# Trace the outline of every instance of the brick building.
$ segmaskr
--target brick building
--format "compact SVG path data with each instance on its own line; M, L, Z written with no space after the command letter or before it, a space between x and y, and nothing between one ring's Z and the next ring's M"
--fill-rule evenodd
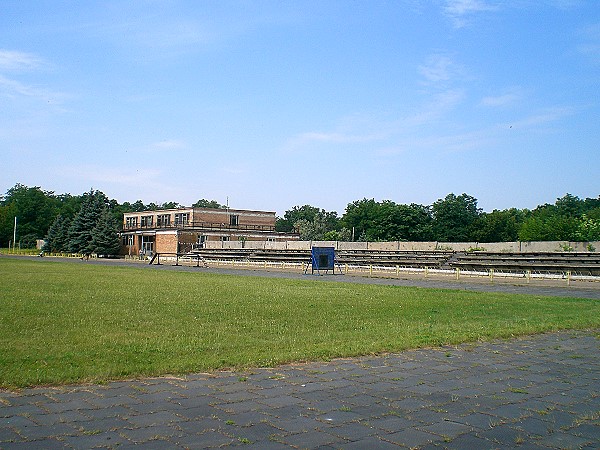
M123 253L131 255L138 255L141 249L147 255L155 253L184 253L196 248L202 248L210 241L239 241L243 243L247 241L280 241L297 240L299 235L276 232L275 227L276 216L274 212L229 209L195 208L191 207L174 209L124 213L122 237L123 243Z

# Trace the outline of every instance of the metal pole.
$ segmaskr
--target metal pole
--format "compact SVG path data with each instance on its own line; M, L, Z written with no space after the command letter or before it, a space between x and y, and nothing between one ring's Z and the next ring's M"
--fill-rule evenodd
M13 239L13 253L15 250L16 241L17 225L17 216L15 216L14 222Z

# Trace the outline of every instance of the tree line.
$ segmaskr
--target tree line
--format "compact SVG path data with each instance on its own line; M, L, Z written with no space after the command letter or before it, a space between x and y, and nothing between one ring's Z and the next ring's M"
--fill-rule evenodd
M583 199L567 193L553 204L543 204L532 210L514 208L484 212L478 207L476 198L466 194L456 195L452 193L430 205L399 204L389 200L362 199L349 203L341 217L336 211L327 211L311 205L295 206L276 219L276 231L297 232L302 240L377 241L497 242L524 241L600 241L600 197ZM47 250L82 253L115 254L120 247L119 235L124 213L177 208L182 206L176 202L145 204L140 200L120 204L99 191L93 189L81 195L59 194L36 187L17 184L0 197L0 247L7 247L13 238L15 216L18 221L17 243L23 248L35 247L36 239L46 239ZM199 199L192 207L226 208L213 200Z
M476 198L466 194L456 195L452 193L428 206L417 204L398 204L390 200L378 201L367 198L350 203L341 217L335 212L329 212L310 205L297 206L285 212L284 216L278 219L276 229L280 231L295 231L300 233L300 238L305 240L374 241L415 241L470 242L553 241L600 241L600 197L582 199L568 193L553 204L543 204L532 210L514 208L484 212L478 207Z

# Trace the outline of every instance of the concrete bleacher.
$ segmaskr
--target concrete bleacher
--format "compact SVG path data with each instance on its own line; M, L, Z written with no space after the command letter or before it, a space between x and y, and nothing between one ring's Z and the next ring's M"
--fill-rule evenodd
M478 271L525 271L551 273L561 273L570 272L574 274L600 276L600 253L586 252L507 252L432 250L392 250L346 249L336 251L336 264L354 266L371 266L446 269L454 269ZM234 261L300 263L308 264L311 262L311 251L306 249L204 248L194 250L189 254L207 261Z
M595 276L600 275L600 254L591 252L530 252L526 253L473 251L474 252L457 252L453 257L449 259L446 265L452 268L458 268L464 270L486 270L525 271L555 273L568 272Z
M397 251L375 250L337 250L336 255L336 263L352 265L373 265L389 267L398 266L403 267L440 268L454 252L448 251ZM230 261L235 260L261 262L280 262L311 263L311 250L297 250L249 249L197 249L192 252L208 260L219 260Z
M336 253L336 261L341 264L358 265L374 265L388 267L400 266L401 267L419 267L440 268L452 255L453 251L397 251L375 250L341 250Z

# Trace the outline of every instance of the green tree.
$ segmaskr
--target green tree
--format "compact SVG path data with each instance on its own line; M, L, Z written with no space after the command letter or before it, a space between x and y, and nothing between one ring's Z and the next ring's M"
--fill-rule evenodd
M182 206L177 202L164 202L166 203L162 203L157 209L163 210L170 209L176 209Z
M447 195L444 199L440 199L433 203L432 208L434 233L437 240L444 242L462 242L472 240L472 235L473 227L481 212L477 205L477 199L464 193L459 196L451 193Z
M580 219L578 219L577 228L575 235L577 241L600 241L600 219L589 217L584 213Z
M59 202L52 192L43 191L40 187L33 187L31 188L21 184L16 184L13 188L9 189L3 198L1 203L5 208L0 221L1 230L0 234L2 241L12 240L14 225L14 217L17 217L17 240L25 247L34 247L37 239L42 239L45 235L49 226L52 222L58 212ZM12 219L7 216L9 212L13 215Z
M102 192L92 190L85 195L80 210L74 218L69 229L69 251L89 255L94 251L92 244L92 233L99 220L102 213L108 202L108 200Z
M17 213L15 205L11 203L6 205L0 205L0 247L8 247L13 240L14 222Z
M374 240L378 240L376 233L373 229L373 224L377 222L377 217L380 212L379 204L373 199L364 199L355 201L347 205L345 212L342 218L342 222L343 226L350 230L355 240L363 241Z
M525 217L525 212L514 208L506 210L495 210L490 213L482 213L474 223L472 237L479 242L509 242L518 240L519 232Z
M227 207L225 206L220 204L214 200L212 200L200 199L192 205L192 207L197 208L205 208L220 209L224 209Z
M60 252L69 252L69 230L70 224L69 220L61 214L59 214L51 225L45 238L44 251L55 253Z
M374 199L364 199L349 204L342 219L344 226L349 229L354 229L354 233L360 241L385 241L408 240L419 241L432 239L432 221L429 208L425 206L415 204L405 205L386 200L377 203Z
M96 225L92 231L91 236L90 250L98 255L111 256L118 255L121 248L121 243L119 238L117 225L109 207L105 206L102 211Z
M295 206L290 210L285 211L283 218L277 218L275 227L276 231L285 232L293 232L297 223L301 220L305 220L309 222L312 222L317 214L319 213L320 209L316 207L308 205L302 206Z
M523 241L575 241L579 239L579 228L582 216L590 208L589 213L593 216L596 203L593 199L587 199L584 201L570 194L557 199L554 205L550 204L546 204L539 206L531 212L530 216L524 221L519 231L519 239Z
M309 205L305 205L303 206L295 206L290 210L286 211L283 218L278 218L276 222L276 231L285 232L292 232L298 229L300 221L306 221L312 223L317 226L325 229L325 232L338 230L340 226L340 221L336 211L331 212Z

